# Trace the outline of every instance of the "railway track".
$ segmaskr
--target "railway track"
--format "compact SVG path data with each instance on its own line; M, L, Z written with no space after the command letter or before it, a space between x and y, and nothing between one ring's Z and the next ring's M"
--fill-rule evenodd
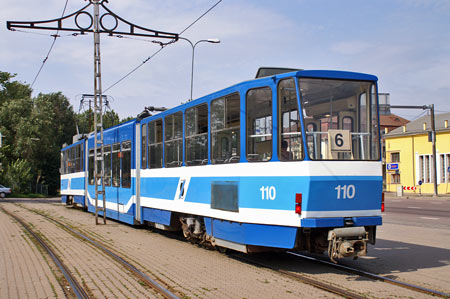
M0 207L0 210L9 216L14 219L23 226L23 227L40 245L49 255L59 269L60 269L71 288L75 296L80 299L85 299L89 298L88 292L78 282L72 274L67 267L55 253L47 243L47 242L42 239L37 233L33 231L30 225L26 224L24 220L17 216L7 211L2 207ZM67 291L64 287L63 290Z
M295 273L280 269L276 269L276 268L265 263L259 262L247 256L236 255L232 254L232 257L246 263L259 267L267 268L284 275L292 278L301 282L331 293L341 296L345 298L354 299L365 299L366 297L360 294L323 282L306 276L301 274Z
M134 275L134 277L138 280L139 284L144 285L154 290L163 297L169 299L177 299L180 298L167 288L151 278L131 263L117 254L100 242L95 240L91 237L86 236L85 234L70 227L64 223L34 209L30 209L18 204L14 204L17 206L35 214L45 218L78 239L88 243L102 252L120 264L125 269ZM77 280L51 248L51 246L32 229L24 220L0 207L1 210L6 214L12 217L24 227L39 243L47 251L63 274L72 288L77 298L90 298L87 291L77 282Z
M412 284L389 278L379 275L347 266L339 264L335 264L331 262L317 258L301 254L294 252L287 252L287 254L304 259L317 263L331 267L349 273L357 275L368 278L373 280L380 281L411 290L417 292L429 295L444 298L450 298L450 294L426 288Z

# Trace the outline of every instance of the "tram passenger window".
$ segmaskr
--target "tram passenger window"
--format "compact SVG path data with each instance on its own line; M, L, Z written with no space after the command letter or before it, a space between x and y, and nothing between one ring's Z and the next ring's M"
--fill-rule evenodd
M302 141L300 119L298 110L297 97L295 83L293 79L287 79L280 81L278 87L279 121L282 123L278 126L280 131L279 135L278 150L278 156L280 161L294 161L303 159Z
M170 115L165 118L165 143L164 151L165 161L165 167L176 167L181 166L183 157L182 140L182 128L183 124L182 119L182 112L177 112L177 113Z
M148 138L148 142L149 168L161 168L162 166L162 127L162 121L161 119L154 121L149 123Z
M80 168L79 170L80 172L83 171L84 154L84 146L82 143L80 146Z
M104 172L105 186L111 186L111 146L109 145L105 146L104 147Z
M240 158L240 97L238 93L236 93L211 101L211 164L234 163L239 162Z
M120 185L120 159L121 155L120 148L120 143L116 143L112 145L112 186L115 187L119 187Z
M141 128L142 134L142 139L141 137L142 144L141 148L142 162L141 167L142 169L146 169L147 167L147 129L148 125L146 124L142 124Z
M252 89L247 94L246 110L247 132L247 161L269 161L272 156L272 93L270 87L263 87L265 88Z
M203 165L207 164L208 160L208 107L206 103L192 108L186 109L185 120L185 128L186 158L185 158L187 166L199 165Z
M79 149L78 145L77 145L73 147L74 160L73 161L73 173L78 172L79 164L79 159L78 157L79 153Z
M88 181L90 185L93 185L94 183L94 149L90 149L89 152L89 157L88 174Z
M130 188L131 186L131 141L126 141L122 142L122 153L121 155L122 159L122 187L125 188Z

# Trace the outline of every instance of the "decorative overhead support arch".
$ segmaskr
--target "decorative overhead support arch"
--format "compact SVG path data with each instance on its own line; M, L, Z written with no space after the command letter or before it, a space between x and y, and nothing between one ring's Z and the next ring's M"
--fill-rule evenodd
M94 4L94 0L90 0L88 4L79 10L61 18L41 21L7 21L7 29L14 31L16 29L29 29L54 30L76 32L83 34L88 32L95 33L94 16L87 9ZM124 35L171 39L178 41L178 34L150 29L132 23L122 18L105 6L108 1L104 0L99 3L99 5L104 11L99 18L99 33L106 33L110 35ZM105 23L106 18L112 18L113 26L109 28ZM87 24L82 24L82 19L84 18L88 20Z

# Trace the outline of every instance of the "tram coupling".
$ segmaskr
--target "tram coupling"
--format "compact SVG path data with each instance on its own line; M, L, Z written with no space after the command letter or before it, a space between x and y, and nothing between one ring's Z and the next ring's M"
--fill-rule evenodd
M336 228L328 231L328 254L331 260L335 263L337 263L336 259L347 257L354 257L355 259L359 256L365 256L367 252L367 242L369 239L369 234L364 227L348 227L344 228Z

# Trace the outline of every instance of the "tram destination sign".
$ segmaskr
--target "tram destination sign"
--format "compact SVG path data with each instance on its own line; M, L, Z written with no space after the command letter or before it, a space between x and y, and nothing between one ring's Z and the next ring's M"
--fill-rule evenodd
M397 163L388 163L386 166L387 170L399 170L399 164Z

